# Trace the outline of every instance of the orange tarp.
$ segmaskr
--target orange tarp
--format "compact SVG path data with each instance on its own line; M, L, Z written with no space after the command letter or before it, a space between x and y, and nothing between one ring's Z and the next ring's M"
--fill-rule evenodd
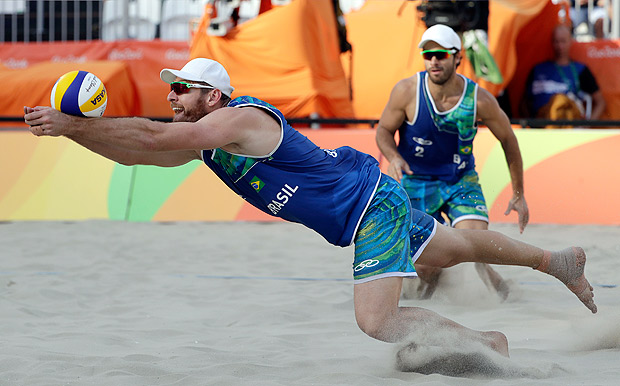
M210 36L205 32L210 19L205 15L191 45L190 57L207 57L221 62L230 74L232 86L236 88L232 96L250 95L265 100L279 108L288 117L301 117L316 113L323 117L354 117L347 84L341 64L334 12L330 0L296 0L285 6L272 9L251 20L240 25L224 37Z
M108 103L104 116L119 116L136 115L139 111L138 99L135 93L135 88L125 63L116 61L92 61L80 63L58 63L44 62L33 65L25 69L0 69L0 92L0 98L3 102L2 111L3 115L12 116L23 116L23 106L50 106L50 94L56 80L65 73L78 69L88 71L97 75L105 85L108 96Z
M93 61L109 61L112 67L117 67L119 63L124 63L129 76L123 87L135 89L136 100L129 103L139 106L135 114L150 117L172 117L172 112L166 98L170 87L160 80L159 73L162 68L181 68L189 59L189 51L187 42L175 42L155 40L151 41L145 41L123 40L114 42L94 41L43 43L10 43L0 44L0 61L10 68L17 69L26 69L38 63L46 62L53 67L56 63L68 63L72 65L71 70L79 70L84 62ZM1 107L0 114L5 115L14 115ZM43 74L47 71L38 67ZM109 103L115 103L109 99ZM99 73L94 74L101 77Z

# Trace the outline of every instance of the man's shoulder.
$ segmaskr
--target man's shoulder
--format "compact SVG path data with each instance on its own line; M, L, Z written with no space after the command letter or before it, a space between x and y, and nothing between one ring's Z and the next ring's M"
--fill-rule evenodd
M235 108L235 110L254 111L266 112L269 114L282 120L284 119L282 112L276 107L269 103L257 98L250 96L240 96L230 101L227 106L229 108ZM244 108L242 109L236 109L238 108Z
M457 74L457 75L463 78L467 83L471 83L478 84L476 81L462 74L458 73Z
M413 74L415 75L399 80L393 88L393 94L396 96L405 97L408 99L417 93L418 78L418 74Z
M497 103L497 100L493 94L487 90L481 87L478 87L477 92L476 104L479 112L483 112L487 109L494 107Z
M276 107L258 98L247 95L243 95L245 96L240 96L233 99L228 103L228 107L234 107L248 105L256 105L268 107L275 109Z
M458 74L464 81L464 87L466 88L467 92L472 92L477 93L481 90L486 90L477 82L467 77L462 74Z
M414 86L418 84L419 79L422 79L423 73L424 72L419 72L415 74L406 78L401 79L397 84L398 85L400 84L404 86L410 86L408 87Z

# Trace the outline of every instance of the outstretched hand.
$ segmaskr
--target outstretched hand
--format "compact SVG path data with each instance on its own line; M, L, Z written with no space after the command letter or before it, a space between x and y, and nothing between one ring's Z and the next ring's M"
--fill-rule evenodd
M50 107L37 106L33 108L32 107L24 106L24 122L30 126L30 131L37 136L59 136L69 134L68 129L72 120L76 118L60 112Z
M514 210L518 213L519 227L520 233L523 233L524 230L529 221L529 210L525 199L523 196L517 197L513 197L509 202L507 209L504 214L506 215L510 214L510 212Z

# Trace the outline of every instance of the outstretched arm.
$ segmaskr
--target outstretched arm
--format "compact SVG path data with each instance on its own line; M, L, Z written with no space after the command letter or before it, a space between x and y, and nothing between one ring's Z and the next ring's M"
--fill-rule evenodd
M229 143L218 130L211 130L207 133L202 133L200 125L188 122L172 123L157 122L142 118L131 117L127 118L85 118L68 115L60 112L50 107L36 107L25 114L25 122L31 126L34 135L61 136L72 136L103 143L125 149L149 152L202 149L219 147Z
M376 142L380 150L389 162L387 173L389 175L398 181L402 180L403 171L409 175L413 174L408 164L398 152L397 145L394 137L396 132L406 118L406 108L408 103L415 99L412 90L416 90L415 83L417 83L410 78L402 80L396 84L391 93L390 98L383 112L376 129Z
M500 142L504 151L511 178L513 195L508 205L505 215L508 215L514 209L518 214L520 232L523 232L529 220L529 210L524 195L523 163L517 139L510 124L509 120L505 113L501 109L494 96L484 89L478 88L478 101L477 108L478 116Z
M193 150L164 152L146 152L126 149L109 145L107 144L69 135L67 137L82 146L111 160L127 166L136 165L152 165L164 167L171 167L183 165L195 159L200 159L199 153Z
M198 158L199 150L220 148L233 153L261 156L270 153L278 143L281 133L280 125L265 112L256 108L220 108L211 112L196 122L181 122L169 123L157 122L142 118L83 118L71 116L47 107L25 108L25 122L29 125L32 133L38 136L65 136L90 149L109 158L122 163L146 163L155 165L170 166L178 165Z
M161 152L153 152L134 150L112 145L71 134L65 135L75 142L84 147L113 161L126 165L134 165L138 164L162 166L170 167L182 165L194 159L199 159L199 154L193 150ZM30 128L32 133L38 136L51 135L59 135L46 128L42 125L34 125ZM28 118L36 110L30 107L24 107L25 121L30 124L33 121ZM59 122L64 122L63 118L68 118L67 122L72 122L74 117L67 116L65 117L60 112L58 118ZM86 118L82 119L75 117L75 121L79 122L87 120ZM53 110L49 113L56 115ZM94 118L88 119L93 120Z

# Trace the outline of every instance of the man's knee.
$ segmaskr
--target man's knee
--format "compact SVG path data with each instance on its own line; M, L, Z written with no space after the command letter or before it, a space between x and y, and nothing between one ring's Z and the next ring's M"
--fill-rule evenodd
M355 285L354 298L356 320L359 327L363 332L373 338L389 342L391 338L390 327L394 320L398 315L398 305L402 283L402 277L389 277L370 281L365 283Z
M380 340L384 340L383 337L386 323L386 319L384 315L379 313L368 311L360 311L356 310L355 315L358 327L366 334L371 337Z
M365 334L372 338L386 342L395 342L402 338L402 330L407 327L399 325L404 322L399 317L399 308L395 307L394 309L388 309L386 308L371 310L367 308L363 310L357 309L356 308L355 315L358 326Z

